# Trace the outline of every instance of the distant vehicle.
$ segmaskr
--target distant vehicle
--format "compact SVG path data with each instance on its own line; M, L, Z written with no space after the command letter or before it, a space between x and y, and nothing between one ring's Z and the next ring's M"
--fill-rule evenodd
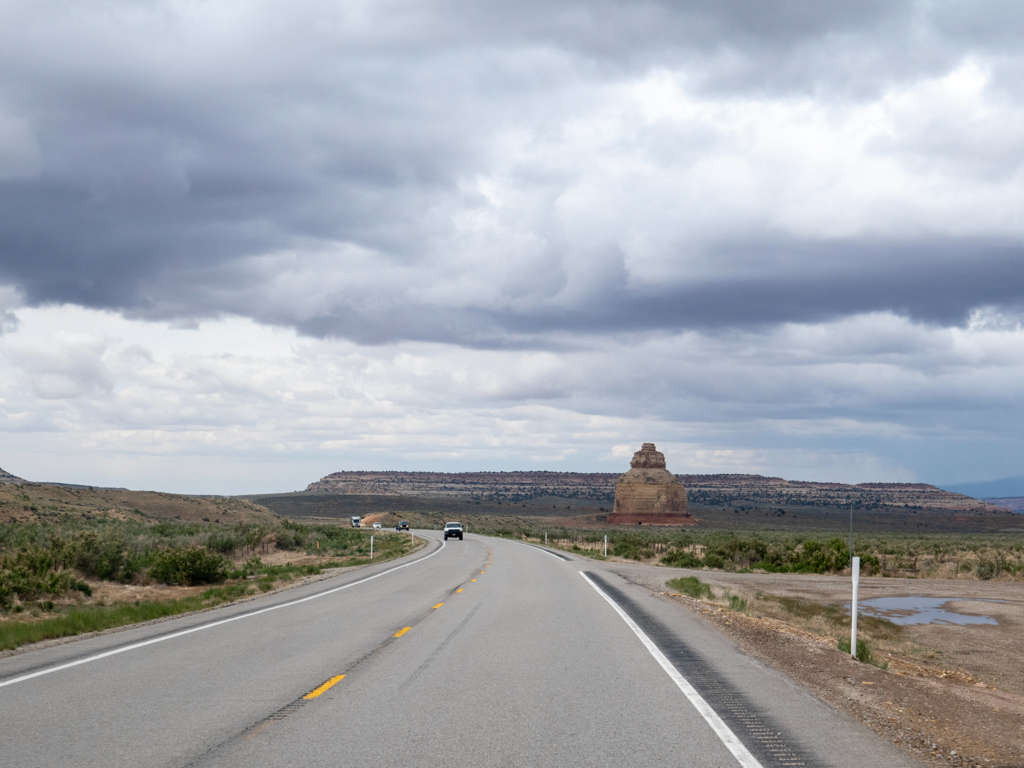
M444 532L444 539L446 540L450 538L457 537L460 541L463 540L463 526L458 522L449 522L445 525Z
M379 522L374 522L372 527L375 529L381 529L383 525Z
M396 526L395 530L398 531L404 531L402 530L409 531L409 525L408 521L402 520Z
M360 528L360 516L351 516L351 526L354 528Z

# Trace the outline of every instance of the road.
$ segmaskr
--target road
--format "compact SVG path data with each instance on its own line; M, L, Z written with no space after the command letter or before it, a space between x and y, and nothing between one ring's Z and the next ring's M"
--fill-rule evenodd
M0 659L0 767L136 766L698 766L705 768L744 766L911 766L901 752L741 652L678 605L627 583L593 561L506 540L471 535L444 544L436 532L421 532L432 539L416 554L246 603Z

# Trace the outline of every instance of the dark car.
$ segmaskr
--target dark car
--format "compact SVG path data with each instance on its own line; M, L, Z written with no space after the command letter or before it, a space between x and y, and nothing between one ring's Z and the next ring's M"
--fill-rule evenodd
M396 526L395 531L409 531L409 525L408 521L402 520Z

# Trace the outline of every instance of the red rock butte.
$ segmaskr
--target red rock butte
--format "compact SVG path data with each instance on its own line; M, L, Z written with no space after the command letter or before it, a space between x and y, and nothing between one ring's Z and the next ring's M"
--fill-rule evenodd
M697 522L688 512L687 492L682 482L667 470L664 454L657 451L654 443L644 443L640 451L635 453L631 462L631 469L619 477L616 484L614 508L607 521L611 524L644 525L691 525Z

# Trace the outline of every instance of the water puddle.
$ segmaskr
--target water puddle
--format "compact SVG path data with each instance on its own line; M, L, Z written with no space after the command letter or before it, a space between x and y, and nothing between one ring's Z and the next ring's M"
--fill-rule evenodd
M956 598L934 598L919 596L909 597L887 597L858 601L858 613L886 619L898 625L942 624L955 625L998 625L995 617L980 615L965 615L944 610L942 607L957 600ZM846 603L845 608L849 613L851 603ZM1003 602L986 600L983 602Z

